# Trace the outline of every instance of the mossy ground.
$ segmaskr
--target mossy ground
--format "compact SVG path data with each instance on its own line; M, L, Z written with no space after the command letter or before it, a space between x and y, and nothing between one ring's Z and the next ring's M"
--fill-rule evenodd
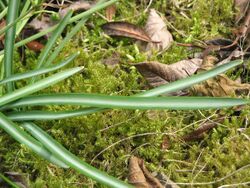
M152 171L163 172L175 182L188 183L182 187L192 187L191 183L208 182L207 184L194 185L197 187L217 187L221 185L239 183L250 181L250 130L248 122L249 110L247 106L238 116L234 116L232 108L218 112L226 117L224 122L207 134L201 141L185 143L180 140L181 136L195 129L203 122L209 119L212 121L217 119L219 115L216 111L153 111L109 110L105 112L63 120L43 122L36 123L45 130L68 149L79 157L98 168L122 180L126 180L128 173L128 160L131 155L135 155L145 160L147 166ZM115 39L105 36L100 28L101 24L106 22L100 16L96 15L91 18L89 23L93 23L94 28L84 27L59 56L56 61L63 60L66 56L80 50L81 54L70 66L85 65L85 71L61 83L47 89L42 92L76 92L99 93L114 95L132 95L145 89L145 81L131 64L147 60L157 60L163 63L173 63L193 55L187 48L174 45L167 51L161 54L155 54L148 58L146 54L140 53L134 41L123 39ZM234 9L232 0L202 0L172 1L162 0L153 2L152 6L167 17L168 22L173 26L169 28L177 42L192 42L196 40L203 40L221 36L230 37L233 24ZM31 187L42 188L47 187L51 188L58 187L72 188L77 187L104 187L70 169L61 169L45 161L32 152L26 147L16 142L0 129L0 171L13 171L23 173L28 176ZM116 20L124 20L140 25L144 24L147 16L144 12L147 5L146 1L123 1L118 2ZM38 56L32 52L25 50L26 63L21 62L19 56L16 57L16 71L24 71L33 67ZM101 62L115 53L120 54L120 64L111 69ZM170 147L164 150L161 146L165 134L169 139ZM46 110L61 110L61 107L47 107ZM19 82L16 86L21 86L25 82ZM65 109L70 109L70 107L62 107Z

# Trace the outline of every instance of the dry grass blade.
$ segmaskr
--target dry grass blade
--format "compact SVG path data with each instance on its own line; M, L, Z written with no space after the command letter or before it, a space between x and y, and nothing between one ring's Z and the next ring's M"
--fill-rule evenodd
M103 25L102 24L102 28L107 35L114 36L120 36L127 37L143 41L147 42L151 42L151 40L150 38L143 29L133 24L126 22L109 22L111 23L107 23Z

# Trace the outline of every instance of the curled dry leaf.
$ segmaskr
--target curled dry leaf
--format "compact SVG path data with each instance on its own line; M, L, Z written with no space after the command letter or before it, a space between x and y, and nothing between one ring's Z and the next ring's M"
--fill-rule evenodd
M113 5L108 6L105 11L105 14L108 21L112 21L114 16L116 12L116 7L113 3Z
M198 84L192 87L191 91L197 95L212 96L216 97L225 96L236 96L236 92L237 93L241 91L249 91L250 89L250 84L242 84L236 81L232 80L222 73L221 75L219 75L214 78L207 80L204 82L200 84ZM213 56L209 56L204 59L202 66L198 72L206 71L211 69L214 65L215 59Z
M129 161L129 174L128 179L129 183L133 185L137 188L163 188L163 187L159 180L152 175L147 169L144 164L143 160L138 158L134 156L132 156Z
M165 50L169 48L170 47L172 42L173 42L173 38L171 34L167 29L167 27L164 21L163 20L154 9L150 9L149 14L145 28L145 30L148 35L151 39L152 41L156 41L148 44L147 45L146 50L155 49L159 51Z
M107 35L114 36L120 36L127 37L143 41L150 42L151 42L151 40L149 36L147 35L143 29L133 24L126 22L110 22L105 24L104 25L103 23L102 28Z
M145 78L152 87L155 87L171 82L187 77L195 73L197 69L201 66L202 62L202 59L196 58L192 58L194 59L187 60L183 60L173 64L168 65L157 62L148 62L138 63L134 65L138 70Z
M59 14L62 19L65 16L69 10L71 10L75 12L75 11L86 10L90 9L93 5L94 4L92 4L88 1L77 1L71 4L67 7L63 9L59 10Z

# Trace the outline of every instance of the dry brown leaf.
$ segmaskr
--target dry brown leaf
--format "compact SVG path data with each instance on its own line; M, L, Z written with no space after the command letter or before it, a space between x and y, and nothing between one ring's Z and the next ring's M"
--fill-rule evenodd
M107 35L114 36L120 36L132 38L143 41L150 42L151 42L151 40L149 36L147 35L143 29L133 24L126 22L110 22L105 24L104 25L103 23L102 28Z
M129 174L128 179L129 183L133 185L137 188L163 188L163 187L159 180L154 177L147 169L144 164L143 160L138 158L134 156L132 156L129 161Z
M236 19L235 17L237 23L238 22L245 16L245 15L248 9L250 2L250 0L234 0L234 3L237 10Z
M50 19L50 17L45 14L39 19L38 17L37 17L32 20L28 25L30 26L34 29L39 31L43 31L46 30L51 27L55 25L56 23ZM46 35L48 37L49 35L50 34Z
M44 47L45 46L41 43L37 41L32 41L26 44L26 46L31 50L35 51L36 52L40 52Z
M108 21L112 21L114 16L116 12L116 7L113 3L113 5L108 6L105 11L105 14Z
M198 84L192 87L192 92L199 95L210 96L218 97L223 96L235 96L238 91L250 90L250 84L242 84L232 80L222 73L221 75L219 75L214 78L207 80L204 82L200 84ZM200 70L198 72L206 71L211 69L214 65L215 60L213 56L209 56L205 59L204 60Z
M151 86L156 87L166 83L175 81L189 76L195 73L197 69L201 66L202 62L202 59L196 58L188 60L183 60L173 64L168 65L157 62L148 62L138 63L134 65L138 70L145 78Z
M90 9L90 8L94 5L89 2L90 1L85 1L81 0L83 1L77 1L71 4L67 7L63 9L59 10L59 14L62 19L65 16L69 10L71 10L75 12L75 11L86 10Z
M149 50L154 49L160 51L168 49L173 41L173 38L171 34L167 29L167 27L164 21L163 20L154 9L150 9L149 14L145 28L145 30L148 35L151 39L152 41L156 41L154 42L152 42L147 45L146 50Z

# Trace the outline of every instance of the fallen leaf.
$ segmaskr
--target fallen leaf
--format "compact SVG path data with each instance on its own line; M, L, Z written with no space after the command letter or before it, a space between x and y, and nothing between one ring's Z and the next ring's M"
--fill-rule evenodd
M26 46L30 49L36 52L40 52L44 47L45 46L41 43L37 41L32 41L26 44Z
M46 30L51 27L55 25L57 23L53 21L52 21L49 16L48 16L45 14L43 14L40 19L37 17L32 20L28 25L34 29L38 31L42 31ZM45 35L48 37L49 35L50 34Z
M143 160L138 158L134 156L132 156L129 161L129 174L128 179L129 183L133 185L137 188L163 188L163 187L159 180L152 175L147 169L144 164Z
M173 38L171 34L167 29L167 27L164 21L163 20L154 9L150 9L149 14L145 28L145 30L149 37L150 37L152 41L156 41L148 44L147 45L146 50L149 50L154 49L160 51L162 51L168 49L173 41Z
M250 89L250 84L242 84L232 80L225 75L224 74L220 74L214 78L210 79L207 80L202 83L195 85L191 88L191 91L197 95L210 96L218 97L223 96L236 96L237 92L246 90L249 91ZM198 72L201 72L209 70L214 66L214 60L212 56L208 56L205 60L204 58L203 64Z
M234 3L235 7L237 10L236 18L235 18L237 23L244 17L248 9L250 2L250 0L234 0Z
M151 40L149 36L147 35L143 29L133 24L126 22L110 22L105 24L104 25L103 23L102 28L107 35L114 36L120 36L127 37L143 41L150 42L151 42Z
M88 1L77 1L71 4L67 7L63 9L59 10L59 14L62 19L65 16L69 10L72 10L73 12L83 10L87 10L89 9L94 5L92 4Z
M195 141L200 139L203 138L205 133L214 128L221 122L224 121L224 118L218 121L214 122L207 122L203 124L199 127L190 133L182 137L182 140L186 142Z
M157 62L146 62L134 64L134 65L138 70L145 78L148 82L150 86L155 87L184 78L189 76L195 73L197 69L201 66L202 62L202 59L196 58L192 58L194 59L187 60L183 60L173 64L168 65Z
M106 17L108 21L112 21L114 16L116 12L116 7L113 3L113 5L108 6L105 11Z

